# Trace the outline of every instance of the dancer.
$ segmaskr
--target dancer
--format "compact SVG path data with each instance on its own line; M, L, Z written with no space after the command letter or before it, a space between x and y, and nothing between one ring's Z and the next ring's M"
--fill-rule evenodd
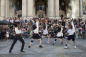
M75 28L73 22L73 20L69 23L67 33L68 33L68 37L66 41L66 44L64 48L68 48L68 44L70 40L72 40L74 44L74 48L76 48L76 44L75 35Z
M48 33L48 29L47 20L46 20L43 27L43 36L47 36L48 40L48 45L50 42L50 35Z
M61 24L59 24L56 31L55 30L56 34L55 33L56 36L53 44L54 46L58 38L62 39L62 45L64 42L63 32L63 28Z
M22 37L22 32L20 26L20 22L18 23L17 24L15 28L15 33L14 40L10 48L9 53L11 53L13 48L17 41L18 39L22 44L22 46L20 51L23 52L25 51L23 51L25 43Z
M42 48L43 48L42 43L42 39L40 35L39 34L39 21L40 20L36 19L34 24L33 27L33 35L30 43L28 47L28 48L32 48L31 47L34 41L34 39L38 39L40 43L39 47Z

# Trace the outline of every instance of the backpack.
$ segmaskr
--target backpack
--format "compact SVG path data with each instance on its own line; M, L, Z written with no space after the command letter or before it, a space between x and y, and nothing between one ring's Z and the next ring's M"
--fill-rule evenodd
M37 28L35 24L33 24L32 29L35 30Z

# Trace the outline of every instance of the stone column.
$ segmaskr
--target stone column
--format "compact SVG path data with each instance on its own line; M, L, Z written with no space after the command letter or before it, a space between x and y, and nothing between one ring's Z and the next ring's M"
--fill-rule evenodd
M77 19L80 15L80 11L79 0L75 0L75 4L76 8L75 15Z
M22 0L22 17L26 17L27 15L27 9L26 11L27 7L27 0Z
M5 3L6 7L6 10L5 17L9 17L9 13L10 15L9 10L9 0L6 0L6 5Z
M58 20L59 16L59 0L55 0L55 16Z
M0 1L0 17L1 15L1 0Z
M13 1L14 2L15 1L11 0L9 2L9 16L11 17L15 17L14 5Z
M54 0L48 0L48 17L50 18L54 18L55 17L55 13L54 4Z
M34 0L28 0L28 6L27 4L28 10L27 14L29 18L35 17L33 16L35 15L34 8Z
M72 4L71 3L72 7L72 18L78 18L79 16L79 0L71 0Z
M82 10L83 7L82 2L83 4L83 0L80 0L80 17L83 17L83 8Z
M6 10L5 3L6 1L5 0L1 0L1 17L5 17L5 11L6 13L5 8Z

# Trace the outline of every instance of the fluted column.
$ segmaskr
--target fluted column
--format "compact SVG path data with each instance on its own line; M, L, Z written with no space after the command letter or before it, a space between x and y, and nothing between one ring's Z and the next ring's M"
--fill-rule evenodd
M22 0L22 17L26 17L27 15L27 0Z
M59 0L55 0L55 17L58 18L59 18Z
M55 16L55 9L54 6L55 8L54 4L54 0L48 0L48 17L50 18L54 18Z
M1 0L0 1L0 17L1 15Z
M28 6L27 4L28 9L27 16L32 18L33 17L35 16L34 7L34 0L28 0Z
M80 6L79 0L75 0L75 4L76 8L75 15L77 19L80 15L80 8L79 4Z
M83 17L83 8L82 10L83 4L82 6L83 0L80 0L80 17Z
M6 6L5 5L6 1L5 0L1 0L1 17L5 17L5 13L6 11L5 12Z
M14 2L15 1L11 0L9 2L9 16L11 17L15 17L14 5L13 1Z
M6 5L6 9L4 10L6 10L5 17L9 17L10 13L9 12L9 0L6 0L6 4L4 5Z
M79 0L71 0L72 10L72 18L78 18L79 16L79 12L80 14L79 9Z

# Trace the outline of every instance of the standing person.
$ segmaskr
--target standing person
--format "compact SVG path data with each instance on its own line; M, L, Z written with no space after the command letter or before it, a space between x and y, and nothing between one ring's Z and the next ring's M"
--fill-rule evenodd
M46 20L43 26L43 35L46 36L47 36L48 40L48 45L50 42L50 35L48 33L48 29L47 20Z
M40 43L39 47L42 48L43 47L42 44L42 39L39 34L39 20L37 19L36 18L35 23L33 26L33 34L32 39L28 47L29 48L31 48L32 44L34 41L34 39L38 39Z
M22 46L20 52L25 52L23 51L25 43L22 37L22 32L20 27L20 23L17 23L17 24L14 30L15 30L15 37L13 42L10 48L9 53L11 53L13 48L17 41L18 39L22 44Z
M76 44L75 37L75 28L73 23L73 19L72 22L69 23L67 33L68 33L68 37L66 41L66 44L64 48L68 48L68 44L70 40L72 40L74 44L74 48L76 48Z
M61 41L62 45L64 42L63 32L63 28L61 24L59 24L56 31L56 37L54 41L53 46L55 44L58 38L62 39L62 43Z
M82 38L85 39L85 23L83 21L82 28Z

